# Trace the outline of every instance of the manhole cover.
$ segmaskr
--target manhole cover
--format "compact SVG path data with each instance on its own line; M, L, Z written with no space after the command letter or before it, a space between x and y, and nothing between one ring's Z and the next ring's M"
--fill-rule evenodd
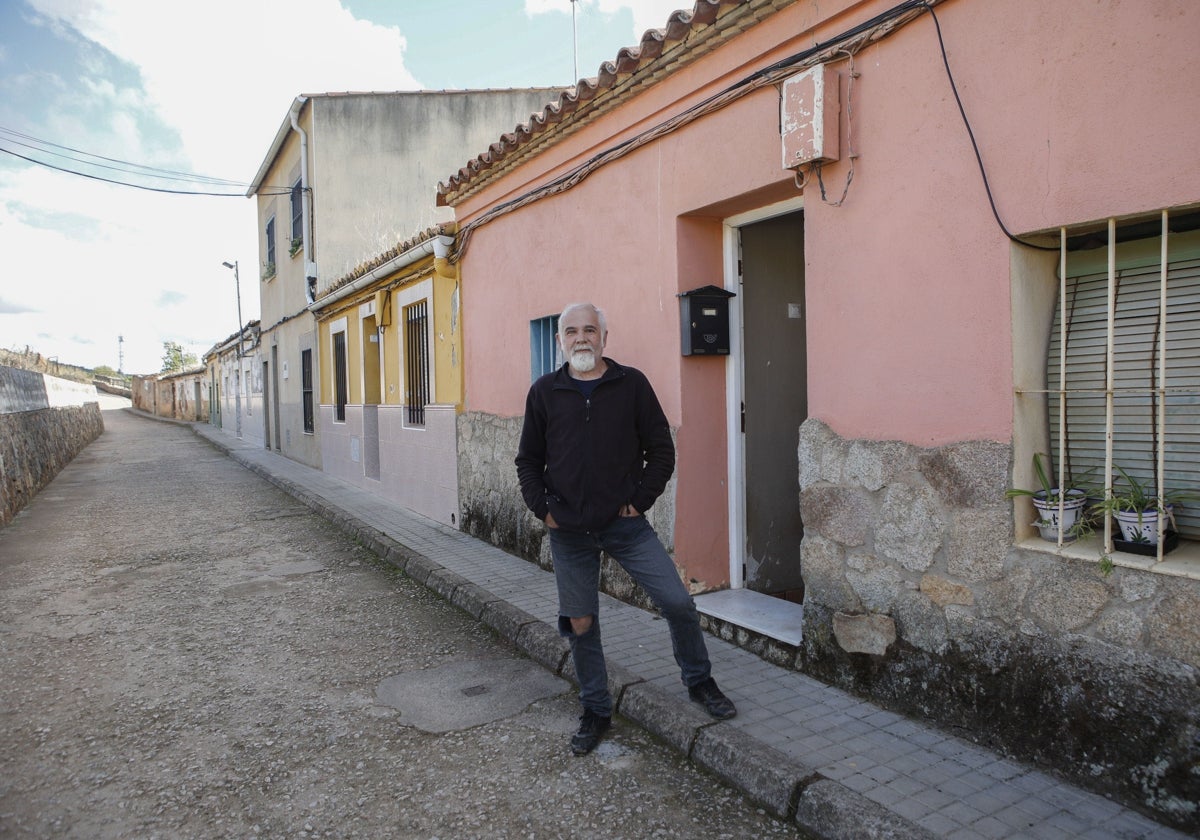
M518 714L535 701L562 693L570 688L570 684L529 660L498 659L455 662L438 668L409 672L387 678L377 686L376 696L379 703L400 710L402 722L429 732L438 733L469 728Z

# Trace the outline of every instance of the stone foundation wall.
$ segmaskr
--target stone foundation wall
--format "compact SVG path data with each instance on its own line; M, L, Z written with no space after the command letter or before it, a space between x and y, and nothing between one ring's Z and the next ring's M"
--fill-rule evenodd
M80 406L42 409L0 414L0 525L6 524L85 447L103 432L104 426L98 403L93 402Z
M545 526L525 506L516 477L515 460L523 418L506 418L478 412L465 412L458 417L458 460L461 530L549 570L553 568ZM602 562L601 587L603 591L624 601L648 607L650 602L643 592L615 562L605 555ZM648 518L669 551L673 550L675 479L671 479L662 496L648 513Z
M1011 447L991 442L964 443L928 450L901 443L843 440L818 420L809 420L802 426L799 447L805 602L804 642L795 667L902 712L927 717L1024 758L1055 767L1085 784L1195 832L1200 824L1200 581L1123 568L1104 576L1096 563L1015 548L1011 503L1003 497L1011 475Z

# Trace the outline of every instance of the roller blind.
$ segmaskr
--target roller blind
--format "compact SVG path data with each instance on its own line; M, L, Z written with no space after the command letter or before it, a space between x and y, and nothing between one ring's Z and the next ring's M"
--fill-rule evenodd
M1157 488L1157 450L1164 447L1164 489L1200 493L1200 250L1194 234L1171 237L1168 262L1165 396L1158 395L1161 268L1159 262L1161 239L1144 240L1119 247L1115 304L1113 462L1152 488ZM1047 361L1050 419L1059 417L1059 353L1062 340L1066 340L1066 449L1060 449L1057 420L1049 422L1054 452L1064 451L1069 476L1103 486L1106 428L1105 389L1108 294L1107 253L1103 250L1068 257L1064 327L1062 306L1057 306ZM1200 501L1175 510L1180 535L1200 540ZM1156 413L1160 398L1166 402L1165 430L1160 441Z

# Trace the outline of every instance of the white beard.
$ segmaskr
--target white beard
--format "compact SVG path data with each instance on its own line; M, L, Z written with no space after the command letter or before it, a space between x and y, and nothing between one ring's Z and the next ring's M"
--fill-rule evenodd
M570 366L573 370L582 373L587 373L593 370L596 365L596 355L590 350L575 350L571 355L569 360Z

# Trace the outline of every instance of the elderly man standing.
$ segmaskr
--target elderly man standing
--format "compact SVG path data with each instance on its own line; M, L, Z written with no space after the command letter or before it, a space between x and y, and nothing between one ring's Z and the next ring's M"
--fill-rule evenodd
M669 624L675 658L690 697L717 719L733 718L737 709L716 685L695 605L665 548L643 515L663 491L674 469L675 455L668 423L650 383L641 372L602 356L608 334L603 312L588 302L569 305L560 315L558 339L567 362L560 369L535 381L528 394L516 465L524 502L548 527L559 598L559 631L569 640L584 710L570 747L576 756L591 752L611 726L612 700L608 687L598 614L601 551L609 553L644 589Z

